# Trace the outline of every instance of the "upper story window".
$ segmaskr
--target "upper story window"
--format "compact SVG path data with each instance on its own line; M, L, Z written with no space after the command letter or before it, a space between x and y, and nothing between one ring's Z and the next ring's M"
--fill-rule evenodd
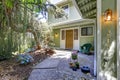
M68 4L66 5L60 6L60 10L59 8L57 11L54 15L56 19L62 18L66 18L67 20L69 12L68 8Z
M61 7L67 15L68 17L69 12L69 8L68 4L66 5L65 5Z

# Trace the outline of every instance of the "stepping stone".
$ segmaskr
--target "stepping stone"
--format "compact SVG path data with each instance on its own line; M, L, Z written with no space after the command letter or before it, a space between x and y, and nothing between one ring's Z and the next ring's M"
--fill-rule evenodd
M60 61L60 59L53 58L49 58L45 60L41 62L41 63L34 67L36 69L50 69L57 68L58 65Z

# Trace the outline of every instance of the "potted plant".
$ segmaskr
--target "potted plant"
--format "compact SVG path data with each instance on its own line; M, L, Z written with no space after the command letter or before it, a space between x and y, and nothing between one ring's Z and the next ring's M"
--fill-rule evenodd
M75 64L77 68L78 70L79 68L79 62L75 62Z
M74 65L74 63L73 62L69 62L69 65L71 69Z
M72 59L75 60L77 59L77 52L73 52L72 55Z
M72 68L73 71L77 71L77 68L75 64L74 65Z

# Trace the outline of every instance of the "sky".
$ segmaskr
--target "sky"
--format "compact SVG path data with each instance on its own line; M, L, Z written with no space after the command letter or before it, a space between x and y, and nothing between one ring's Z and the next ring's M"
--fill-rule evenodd
M51 3L55 4L62 1L64 0L50 0Z

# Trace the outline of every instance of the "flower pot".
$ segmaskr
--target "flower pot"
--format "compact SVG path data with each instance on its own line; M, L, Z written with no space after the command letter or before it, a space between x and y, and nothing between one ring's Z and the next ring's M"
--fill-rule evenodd
M76 68L79 69L80 68L79 65L80 64L76 64Z
M77 71L77 67L72 67L73 72L74 71Z
M76 54L72 54L72 59L75 60L77 59L77 55Z
M84 73L90 73L90 68L87 66L83 66L82 68L81 66L81 71Z
M79 62L75 62L75 64L77 68L78 70L79 68Z
M71 69L74 65L74 63L70 62L69 65Z

